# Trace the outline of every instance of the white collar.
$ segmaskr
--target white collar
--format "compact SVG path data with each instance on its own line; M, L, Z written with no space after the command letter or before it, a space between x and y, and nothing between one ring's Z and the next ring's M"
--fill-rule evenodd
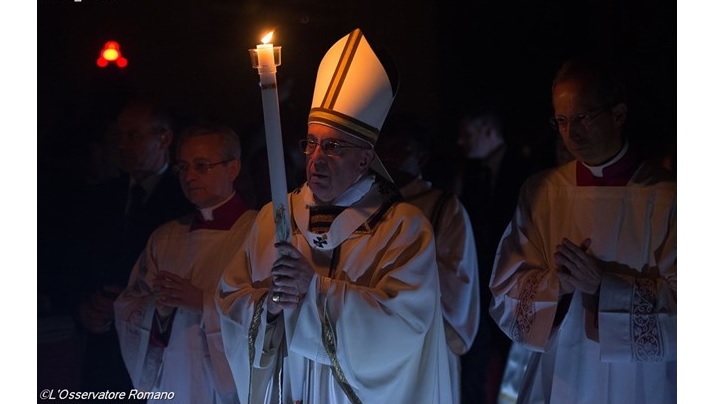
M214 210L228 202L235 194L235 192L232 192L230 196L221 202L211 207L198 209L202 215L202 216L205 221L209 221L214 220L213 213Z
M593 176L599 178L603 177L603 170L608 167L614 164L622 158L626 153L628 149L628 142L625 142L623 147L621 151L613 158L607 162L601 165L597 166L591 166L583 162L580 163L585 166L591 172Z
M337 197L331 205L338 206L351 206L365 196L370 189L375 179L375 175L369 174L371 175L365 175L361 177L346 190L342 194ZM316 201L312 193L310 192L305 194L305 199L304 201L307 206L313 206L317 205Z

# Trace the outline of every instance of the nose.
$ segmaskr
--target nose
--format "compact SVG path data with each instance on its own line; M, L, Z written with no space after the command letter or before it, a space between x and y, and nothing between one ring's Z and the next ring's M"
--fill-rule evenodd
M190 166L186 168L188 169L179 172L179 179L184 182L187 183L191 182L192 180L196 179L197 174L192 166Z
M579 137L581 132L583 129L581 123L574 119L567 119L563 125L562 130L569 138L574 138Z
M315 161L321 158L325 158L326 154L323 149L321 145L317 144L311 152L311 153L307 155L310 159L310 160Z
M319 152L315 149L311 154L307 155L307 161L306 168L308 169L312 167L322 170L327 166L327 157L323 152Z

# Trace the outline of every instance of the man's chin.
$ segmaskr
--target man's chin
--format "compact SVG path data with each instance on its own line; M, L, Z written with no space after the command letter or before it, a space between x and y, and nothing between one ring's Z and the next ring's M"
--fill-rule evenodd
M308 181L307 184L309 188L312 192L315 198L320 201L325 202L330 201L331 199L329 187L321 182L315 181Z
M327 190L328 188L326 181L324 181L317 179L313 178L307 181L308 188L309 187L312 191L313 192L320 192L323 190Z

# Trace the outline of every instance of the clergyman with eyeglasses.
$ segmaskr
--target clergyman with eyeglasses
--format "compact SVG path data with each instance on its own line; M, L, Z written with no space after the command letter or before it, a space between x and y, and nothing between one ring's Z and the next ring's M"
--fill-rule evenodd
M675 403L677 399L677 284L676 183L672 175L657 163L642 160L626 139L623 129L628 115L628 108L622 83L611 64L591 56L575 58L564 63L555 76L552 89L554 116L551 120L575 160L531 177L522 186L515 214L499 245L490 283L492 295L491 315L504 332L519 346L531 351L525 371L506 368L522 376L517 388L518 403Z
M214 299L217 284L224 268L244 240L256 215L234 190L234 181L241 171L240 140L233 130L224 126L205 125L188 128L178 140L174 170L185 197L197 208L194 213L163 224L152 233L146 247L135 263L127 286L115 302L115 323L124 360L135 388L141 391L172 393L171 402L176 403L207 403L238 404L239 400L223 348L219 324L219 316ZM156 396L162 400L148 402L165 402L169 397Z
M222 334L242 403L451 403L451 388L440 298L438 273L432 226L417 207L400 201L399 193L379 159L374 148L396 92L397 83L391 69L374 52L359 28L336 42L325 55L319 67L306 138L298 143L306 156L306 183L289 195L291 231L290 242L275 243L273 211L269 204L262 208L244 246L226 270L217 293L223 315Z

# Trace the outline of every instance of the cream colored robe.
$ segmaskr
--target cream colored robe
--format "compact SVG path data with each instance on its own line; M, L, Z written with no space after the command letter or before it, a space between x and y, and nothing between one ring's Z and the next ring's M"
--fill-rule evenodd
M133 268L128 288L119 296L115 303L116 326L120 341L122 354L135 388L142 391L155 391L174 392L173 404L187 404L238 403L237 393L225 355L220 332L219 314L214 299L218 282L223 270L243 241L256 215L256 211L248 210L238 218L230 230L199 229L189 232L191 216L162 225L152 234L144 251ZM156 307L151 290L154 278L159 270L166 270L189 279L204 292L203 314L199 314L178 308L173 322L168 346L164 348L150 345L150 332Z
M655 404L676 402L677 307L676 182L665 179L665 172L644 163L626 186L577 187L575 177L575 161L555 169L541 173L529 179L522 189L516 213L499 246L490 285L493 295L491 315L513 341L533 350L518 399L518 403L610 403ZM554 258L554 250L564 237L579 245L585 238L591 238L590 253L602 261L603 274L598 302L592 301L578 292L573 294L565 317L553 328L557 314L559 287Z
M309 259L316 272L301 306L297 310L286 311L272 324L267 324L266 296L276 255L273 217L270 203L261 210L246 244L234 258L223 277L218 292L218 302L222 311L222 332L227 355L243 403L387 403L450 403L451 396L446 347L439 295L439 284L433 236L430 225L417 208L405 203L388 205L385 186L375 184L365 196L339 215L325 235L310 234L308 230L309 210L305 201L310 191L305 184L301 190L290 195L291 219L294 224L290 242Z
M449 354L449 360L452 383L453 403L460 403L461 367L460 356L467 352L471 346L478 330L480 315L480 309L477 253L471 223L466 210L456 196L450 195L442 202L444 197L442 191L432 188L430 183L419 177L399 190L406 201L420 208L434 225L441 294L442 310Z

